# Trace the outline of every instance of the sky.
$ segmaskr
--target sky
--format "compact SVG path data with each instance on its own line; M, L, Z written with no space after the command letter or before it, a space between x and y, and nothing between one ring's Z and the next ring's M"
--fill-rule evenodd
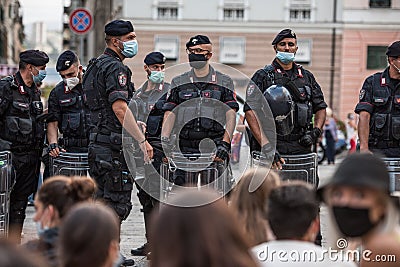
M29 26L25 29L30 30L29 25L35 22L42 21L46 23L48 30L57 30L61 31L62 28L64 0L19 0L22 8L23 16L23 21L24 25Z

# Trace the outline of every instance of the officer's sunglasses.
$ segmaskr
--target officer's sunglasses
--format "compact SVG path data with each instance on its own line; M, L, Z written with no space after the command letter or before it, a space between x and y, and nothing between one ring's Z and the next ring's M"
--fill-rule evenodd
M210 51L209 50L205 50L200 48L190 49L192 48L188 48L187 47L186 52L188 55L193 54L202 54L203 52L207 52L206 54L210 53Z

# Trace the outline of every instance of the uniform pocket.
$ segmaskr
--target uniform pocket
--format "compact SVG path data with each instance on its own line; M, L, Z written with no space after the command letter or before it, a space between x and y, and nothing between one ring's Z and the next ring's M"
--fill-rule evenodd
M399 140L400 138L400 116L396 116L395 118L393 115L392 120L392 134L395 139Z
M377 106L381 106L386 104L389 98L390 94L389 94L388 90L374 90L373 95L373 104Z

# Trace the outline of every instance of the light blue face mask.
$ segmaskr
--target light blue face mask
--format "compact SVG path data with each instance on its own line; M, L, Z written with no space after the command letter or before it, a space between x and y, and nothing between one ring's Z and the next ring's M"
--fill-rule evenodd
M280 60L283 64L288 64L294 61L295 57L295 55L294 53L284 52L277 51L276 58Z
M33 75L33 79L34 83L38 83L42 82L45 78L47 74L46 70L38 70L39 74L38 72L38 75L34 76L36 75ZM37 70L36 67L35 69Z
M36 226L37 234L40 238L46 231L47 229L48 231L48 227L44 228L43 227L40 221L38 221L37 223L36 221Z
M122 42L123 44L123 50L121 50L121 53L127 58L131 58L135 56L138 52L138 44L137 40L134 40L130 41Z
M160 71L151 71L151 73L148 78L151 82L156 83L158 84L163 82L164 81L165 73L166 72Z

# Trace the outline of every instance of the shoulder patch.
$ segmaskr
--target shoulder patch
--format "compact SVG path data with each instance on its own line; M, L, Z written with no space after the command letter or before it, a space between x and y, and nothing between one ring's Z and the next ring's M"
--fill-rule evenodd
M365 94L365 89L361 89L360 92L359 96L359 100L362 100L364 98Z
M118 74L118 81L120 86L126 86L127 82L127 76L126 74L121 72L121 73Z
M248 86L247 91L247 95L249 96L253 94L255 87L255 86L256 85L252 84Z

